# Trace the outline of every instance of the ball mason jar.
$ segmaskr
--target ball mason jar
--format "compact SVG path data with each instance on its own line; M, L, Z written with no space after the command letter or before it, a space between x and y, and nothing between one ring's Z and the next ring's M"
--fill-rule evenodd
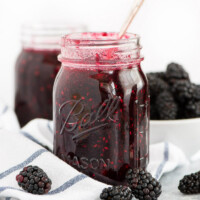
M21 40L22 44L22 49L20 54L16 62L15 69L15 111L18 117L21 126L24 126L26 123L35 118L39 118L52 119L52 96L53 86L54 80L60 68L60 63L57 58L57 57L60 52L60 37L65 33L80 31L84 31L85 27L83 26L71 27L61 23L53 24L55 23L39 23L37 24L26 24L22 26Z
M134 34L128 34L118 41L116 33L76 33L64 36L61 40L61 54L58 59L62 62L62 66L55 80L53 96L54 142L54 154L76 169L102 182L115 185L124 183L125 173L129 167L136 168L146 168L149 160L149 96L147 79L141 68L141 62L143 59L140 54L141 49L139 36Z

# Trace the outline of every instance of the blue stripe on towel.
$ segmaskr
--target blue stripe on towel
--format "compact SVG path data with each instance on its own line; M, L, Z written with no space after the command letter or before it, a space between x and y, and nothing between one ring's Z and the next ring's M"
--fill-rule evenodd
M2 113L2 115L6 113L8 109L8 106L5 106L3 109L1 115Z
M29 139L40 145L42 145L38 140L28 133L24 131L20 131L21 135L22 134Z
M57 194L66 190L77 183L86 178L87 178L87 176L83 174L79 174L81 175L78 175L66 182L62 185L56 189L53 189L55 190L49 192L47 195L52 195ZM8 187L0 187L0 193L8 189L20 191L24 192L23 190L12 187L6 186Z
M80 181L86 178L87 178L87 176L83 174L79 174L81 175L78 175L66 182L62 185L56 189L48 193L48 195L56 194L64 191Z
M156 174L155 178L158 179L160 176L165 166L165 165L169 159L169 145L166 141L164 144L164 157L162 162L159 166L156 172Z
M24 131L20 131L21 135L22 134L29 139L38 144L39 144L39 145L44 147L46 145L44 145L31 135L28 133Z
M41 149L39 150L34 153L28 158L23 162L11 168L0 174L0 179L2 179L15 171L20 169L24 167L28 164L30 163L42 154L42 153L47 152L49 152L45 149Z
M29 139L43 147L47 145L44 145L31 135L27 132L23 131L20 131L21 135L22 134ZM48 148L50 147L48 146L47 146Z

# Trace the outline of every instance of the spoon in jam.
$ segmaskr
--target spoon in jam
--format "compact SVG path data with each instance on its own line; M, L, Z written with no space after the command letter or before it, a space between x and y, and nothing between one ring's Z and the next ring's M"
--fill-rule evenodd
M144 0L136 0L134 3L133 7L127 19L123 25L120 31L119 35L119 39L121 39L126 32L133 20L137 14L141 7L144 2Z

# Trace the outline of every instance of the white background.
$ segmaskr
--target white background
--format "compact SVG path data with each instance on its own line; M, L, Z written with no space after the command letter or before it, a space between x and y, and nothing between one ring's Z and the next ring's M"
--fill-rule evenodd
M0 99L12 106L14 97L14 64L17 56L20 50L20 26L23 22L31 20L53 20L60 19L85 23L91 31L119 31L122 24L131 8L134 0L0 0ZM144 5L131 26L128 32L134 32L140 34L143 47L143 54L145 57L143 64L144 71L149 71L164 70L168 62L175 61L181 63L190 73L193 81L200 83L200 0L146 0Z

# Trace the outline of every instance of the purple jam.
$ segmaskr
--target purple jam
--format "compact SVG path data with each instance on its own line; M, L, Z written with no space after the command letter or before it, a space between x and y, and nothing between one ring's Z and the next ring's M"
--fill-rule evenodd
M148 133L148 107L149 103L146 79L139 66L127 69L105 70L93 70L63 67L57 81L55 93L55 109L56 123L55 125L56 131L54 147L54 153L69 164L86 174L103 182L110 184L116 184L124 181L124 175L128 167L138 168L136 167L146 168L148 161L149 153L148 144L149 140ZM136 83L129 73L136 73L144 82L139 86L137 80ZM123 75L123 79L119 78Z
M60 63L57 59L57 55L61 52L57 50L43 50L27 49L23 49L17 60L16 66L15 79L15 111L19 120L21 126L23 126L31 120L35 118L39 118L52 119L52 92L53 88L54 80L60 68Z
M125 173L129 167L136 168L146 168L149 160L149 96L147 80L141 68L140 63L143 60L138 53L140 47L134 48L133 41L130 46L130 51L127 52L128 47L126 39L119 42L112 41L110 46L109 41L100 39L98 34L98 40L91 40L87 41L88 34L84 33L84 40L68 39L68 37L75 37L73 34L68 36L64 40L59 59L62 61L62 67L55 81L53 98L54 112L54 154L79 171L99 181L112 185L125 184ZM102 36L107 37L103 32ZM108 34L109 38L113 36ZM138 45L137 39L135 44ZM91 48L92 44L95 47ZM92 36L96 33L92 33ZM134 58L131 57L138 56Z

